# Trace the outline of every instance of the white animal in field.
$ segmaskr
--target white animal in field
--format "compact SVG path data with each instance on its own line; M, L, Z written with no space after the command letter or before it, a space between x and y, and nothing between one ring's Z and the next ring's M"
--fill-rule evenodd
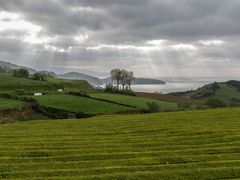
M34 96L42 96L42 93L34 93Z

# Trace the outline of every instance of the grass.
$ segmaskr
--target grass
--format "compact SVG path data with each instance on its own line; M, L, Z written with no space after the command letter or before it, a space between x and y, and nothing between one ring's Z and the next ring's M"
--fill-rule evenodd
M94 93L90 94L91 97L103 99L108 100L119 103L128 105L137 107L138 108L144 109L148 109L147 104L147 102L156 102L159 106L160 107L164 110L173 110L178 108L177 105L177 103L164 101L149 99L151 98L140 97L124 95L119 94L103 93Z
M239 98L240 96L240 92L238 91L237 90L237 89L227 86L229 85L223 84L219 84L221 90L216 92L216 95L215 93L214 98L220 99L226 102L231 102L231 99L235 97L235 98Z
M81 179L229 179L235 179L240 177L240 134L239 130L240 126L240 108L234 108L230 109L219 109L199 111L164 113L141 115L116 115L100 116L88 119L80 120L53 120L20 122L12 124L5 124L0 126L0 178L5 179Z
M133 110L133 108L131 108L111 103L96 100L84 97L74 96L70 95L51 94L38 97L33 98L37 99L40 104L49 107L66 110L72 112L77 112L75 113L82 112L92 114L110 114L129 110Z
M198 99L192 99L179 96L174 96L167 94L152 93L144 92L135 92L136 95L140 97L150 98L153 99L167 101L179 103L186 104L190 104L188 105L195 104L204 104L205 102L204 100Z
M21 101L13 100L4 98L0 98L0 110L11 109L22 109L20 108L24 107L25 103Z
M92 90L92 88L86 81L76 80L66 80L54 78L50 78L49 77L47 81L39 81L30 79L13 77L11 74L7 73L0 73L0 80L1 78L0 85L0 91L4 91L6 92L19 90L32 91L56 91L60 88L64 88L66 90L81 90L88 91Z
M200 98L203 99L215 98L221 100L228 104L234 101L231 100L234 98L235 98L239 99L240 95L240 91L239 91L235 88L231 86L230 86L226 83L217 83L217 84L219 87L220 88L216 90L216 92L208 96ZM189 98L193 97L195 95L207 92L209 91L209 85L208 85L201 87L194 91L182 93L180 93L180 97L181 96Z

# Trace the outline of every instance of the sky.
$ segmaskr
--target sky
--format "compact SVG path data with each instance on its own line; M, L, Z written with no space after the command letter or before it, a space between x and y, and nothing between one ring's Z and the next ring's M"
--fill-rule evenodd
M240 78L240 8L240 0L40 0L0 0L0 59L10 62L32 67L39 70L48 70L60 73L75 71L91 74L97 76L107 76L112 68L123 68L134 71L135 75L139 77L233 77Z

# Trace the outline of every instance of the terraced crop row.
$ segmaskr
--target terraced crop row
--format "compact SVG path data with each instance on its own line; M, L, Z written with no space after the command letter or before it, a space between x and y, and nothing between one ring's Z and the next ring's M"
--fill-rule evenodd
M240 178L240 108L233 109L220 109L200 111L150 114L144 115L126 115L100 116L88 119L74 120L62 120L21 122L13 124L5 124L0 126L0 178L5 179L209 179Z

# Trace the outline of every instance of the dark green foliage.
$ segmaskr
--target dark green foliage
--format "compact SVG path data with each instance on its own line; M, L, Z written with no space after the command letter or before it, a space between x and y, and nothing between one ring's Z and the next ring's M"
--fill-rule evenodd
M18 99L17 95L14 93L12 93L8 92L10 93L4 92L2 93L0 93L0 97L4 98L13 99Z
M86 118L94 116L94 114L87 114L82 112L74 113L73 112L61 109L53 108L54 107L39 106L37 110L39 112L51 118L56 119L67 119L69 114L76 114L76 118Z
M236 81L232 80L233 81L229 81L225 83L229 86L231 86L235 88L239 91L240 91L240 81Z
M113 93L121 94L133 96L135 96L137 95L133 92L135 91L129 90L121 90L116 87L115 87L111 84L107 84L105 88L104 92Z
M159 112L161 109L157 103L153 101L154 102L147 102L148 109L152 112Z
M83 97L91 98L90 97L90 96L84 92L78 91L80 92L70 91L69 94L72 95Z
M191 97L195 99L206 98L214 95L218 89L220 89L219 85L217 84L219 83L214 82L216 83L213 83L209 85L205 86L204 90L203 90L192 96Z
M21 69L17 69L13 70L13 76L18 77L24 78L28 78L30 74L28 70L23 68L19 68Z
M23 89L19 89L14 92L18 95L26 95L26 93Z
M222 100L212 98L210 99L208 99L206 104L211 107L224 107L225 106L224 102L220 101Z
M47 81L47 75L43 73L38 72L33 74L33 78L34 80Z
M240 98L232 98L231 100L233 103L240 104Z

